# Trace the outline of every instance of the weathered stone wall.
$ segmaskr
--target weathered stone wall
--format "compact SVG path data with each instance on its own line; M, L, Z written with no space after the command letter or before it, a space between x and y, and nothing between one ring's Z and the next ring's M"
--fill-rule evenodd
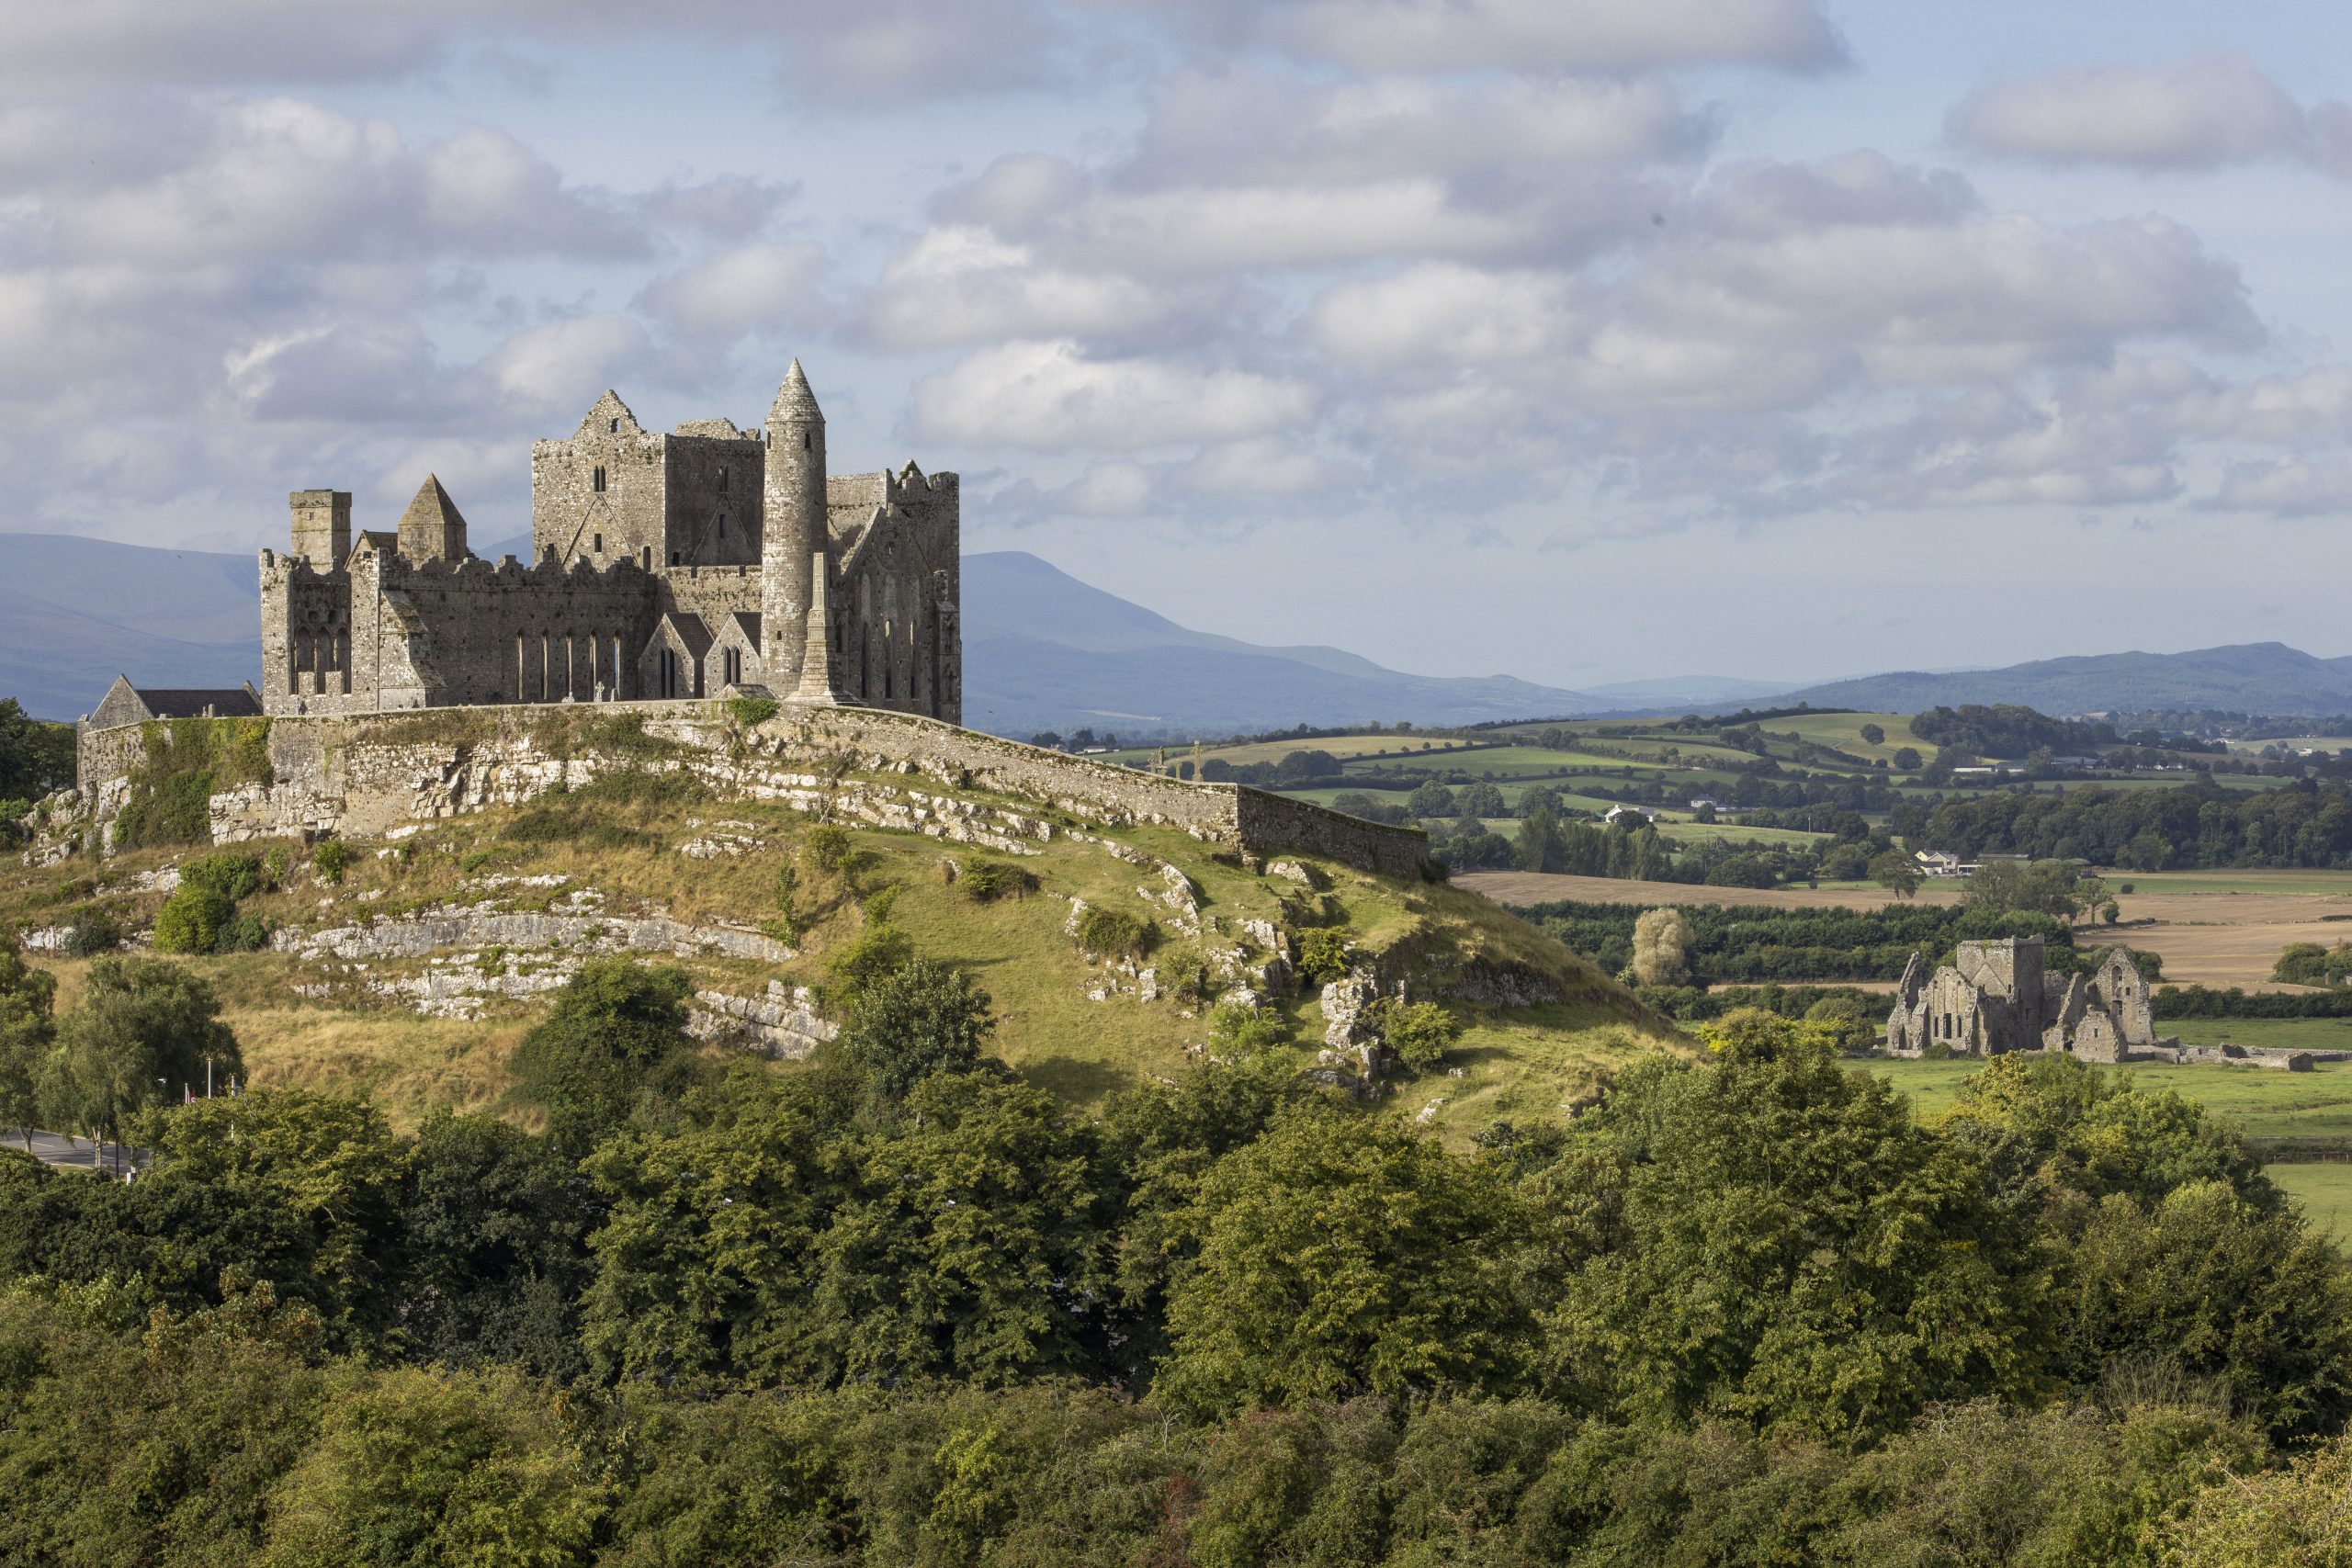
M109 781L119 780L132 772L145 757L143 726L138 722L110 728L85 725L77 730L77 785L85 795L93 794Z
M1391 877L1410 880L1421 877L1430 854L1426 837L1417 829L1383 826L1293 798L1242 786L1178 785L1182 788L1233 788L1235 795L1237 830L1242 841L1253 849L1283 849L1320 855Z
M596 726L634 723L676 749L676 761L728 797L790 798L812 787L818 774L840 770L922 773L949 791L1012 795L1104 826L1162 825L1238 851L1317 854L1380 874L1413 880L1422 874L1428 846L1419 830L1372 824L1311 805L1231 784L1188 783L1054 752L921 717L875 710L786 705L775 717L746 732L734 728L718 704L654 703L574 706L492 706L364 716L277 717L268 734L273 784L246 785L214 797L213 831L218 842L290 834L379 834L402 823L530 799L553 787L588 783L608 767L638 761L598 740ZM112 762L96 776L126 774L141 753L136 726L89 737ZM943 797L922 808L937 817L955 804Z

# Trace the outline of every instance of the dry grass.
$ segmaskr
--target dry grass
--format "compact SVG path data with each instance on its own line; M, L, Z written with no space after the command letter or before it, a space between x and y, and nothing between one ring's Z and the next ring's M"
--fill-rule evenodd
M231 1011L225 1015L239 1038L253 1087L291 1087L368 1099L376 1104L398 1130L412 1130L432 1111L514 1113L505 1101L514 1083L507 1063L529 1024L518 1020L470 1021L423 1018L402 1013L346 1013L305 1008Z
M1423 1088L1449 1100L1430 1123L1462 1137L1491 1117L1554 1115L1632 1055L1677 1043L1671 1025L1645 1014L1621 988L1535 929L1457 886L1396 884L1310 859L1329 892L1249 872L1172 829L1123 828L1110 836L1182 868L1193 881L1205 930L1185 937L1157 874L1064 831L1020 863L1041 879L1038 891L981 903L944 874L944 863L998 854L916 834L850 827L853 864L821 872L802 851L812 819L776 804L712 803L689 791L643 787L590 792L427 824L388 854L363 841L344 884L327 889L303 872L250 906L273 926L309 926L410 915L446 901L481 898L491 876L567 874L562 888L496 888L501 904L528 909L592 887L615 915L661 909L687 921L755 926L775 919L778 871L795 866L798 955L779 966L703 958L680 963L698 986L749 993L771 979L822 986L828 958L864 929L882 904L921 953L966 965L992 997L1000 1023L992 1048L1025 1077L1081 1105L1132 1083L1178 1076L1207 1037L1200 1008L1169 997L1141 1001L1133 977L1089 961L1063 929L1073 899L1156 919L1163 937L1149 959L1163 990L1213 952L1237 946L1244 921L1344 923L1359 944L1374 952L1410 943L1416 964L1440 968L1479 961L1534 972L1565 999L1559 1006L1500 1012L1464 1007L1463 1077L1425 1079L1387 1102L1400 1112L1418 1111ZM186 960L216 985L255 1085L294 1085L369 1098L404 1128L438 1108L511 1114L509 1057L544 1004L509 1005L485 1021L424 1019L355 992L358 984L420 971L424 960L370 963L362 973L268 953ZM0 908L56 903L59 874L0 872ZM1311 1066L1324 1024L1310 989L1281 1002L1297 1030L1299 1065ZM689 860L679 847L725 823L757 844L740 855ZM298 997L293 987L327 978L354 989L331 1003ZM105 881L177 857L150 853L103 867ZM87 964L55 964L69 1006Z
M1517 872L1494 871L1462 874L1453 878L1454 885L1500 904L1521 907L1562 900L1649 907L1712 904L1733 907L1808 909L1839 908L1871 910L1897 901L1878 887L1752 889ZM1951 904L1960 901L1959 885L1923 886L1914 902L1928 904Z

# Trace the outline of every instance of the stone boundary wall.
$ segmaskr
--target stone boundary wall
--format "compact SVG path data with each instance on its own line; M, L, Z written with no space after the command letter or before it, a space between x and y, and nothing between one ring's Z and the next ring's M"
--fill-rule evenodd
M85 791L93 790L96 785L126 776L145 759L143 724L133 723L100 728L85 726L77 728L76 745L77 786Z
M1103 826L1164 825L1202 840L1251 853L1293 852L1327 857L1368 873L1413 881L1424 875L1429 846L1420 830L1380 825L1242 785L1190 782L1078 758L916 716L877 709L784 705L775 716L746 730L732 723L725 705L711 701L447 707L360 716L282 716L272 718L268 744L275 783L226 792L212 800L215 841L277 836L381 833L401 823L529 800L556 786L584 784L632 759L600 746L593 729L629 717L723 795L775 795L806 781L784 776L815 768L922 773L946 789L978 789L1046 805ZM142 756L135 725L89 735L89 754L119 759L124 773Z

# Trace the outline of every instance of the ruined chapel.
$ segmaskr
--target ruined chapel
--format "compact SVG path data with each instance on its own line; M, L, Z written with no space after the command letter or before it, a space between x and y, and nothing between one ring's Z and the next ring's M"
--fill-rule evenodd
M1960 942L1952 964L1928 972L1923 955L1914 953L1902 977L1887 1023L1886 1048L1894 1055L1918 1056L1938 1046L1956 1055L1987 1055L2041 1049L2109 1064L2124 1061L2135 1050L2177 1050L2178 1042L2155 1035L2149 985L2121 947L2107 950L2090 975L2061 976L2046 973L2044 940L2038 937Z
M724 418L690 421L667 433L648 432L616 394L605 392L571 435L533 446L530 562L482 560L469 548L467 522L437 478L428 477L392 529L352 531L350 493L326 489L293 492L289 549L262 551L263 709L272 715L341 715L466 705L694 698L736 693L822 704L867 705L961 723L958 480L954 473L828 473L824 415L796 358L759 429L744 430Z

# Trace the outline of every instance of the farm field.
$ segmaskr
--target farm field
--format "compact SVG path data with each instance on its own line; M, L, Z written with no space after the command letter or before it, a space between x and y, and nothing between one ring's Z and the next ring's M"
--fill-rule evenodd
M2079 927L2076 942L2085 948L2120 942L2162 955L2166 982L2279 990L2268 979L2280 950L2291 942L2313 942L2327 945L2352 939L2352 877L2341 873L2183 874L2170 877L2133 877L2135 894L2119 897L2128 924L2117 929ZM1521 907L1560 900L1653 906L1679 904L1796 909L1884 908L1894 901L1882 888L1849 885L1818 888L1749 889L1495 871L1462 874L1454 883L1500 903ZM1962 885L1932 882L1921 887L1915 901L1926 904L1957 903ZM2265 884L2293 891L2255 892Z
M2312 1222L2341 1244L2352 1240L2352 1163L2311 1161L2269 1164L2264 1173L2301 1206Z
M1883 888L1848 885L1818 888L1755 889L1517 872L1494 871L1460 874L1453 883L1500 903L1521 907L1560 900L1653 906L1671 904L1717 904L1722 906L1803 909L1842 908L1874 910L1894 901ZM1915 901L1932 904L1959 902L1959 887L1956 884L1923 886Z
M2309 1074L2249 1066L2136 1065L2110 1070L2126 1072L2143 1089L2169 1089L2225 1118L2247 1137L2352 1139L2352 1064L2322 1064ZM1962 1082L1983 1066L1982 1060L1919 1061L1873 1057L1861 1065L1910 1096L1919 1116L1934 1116L1951 1105Z
M2222 1116L2249 1138L2352 1139L2352 1065L2324 1064L2310 1074L2293 1074L2252 1067L2136 1066L2122 1069L2143 1089L2169 1089ZM2352 1163L2298 1161L2269 1162L2265 1173L2301 1206L2313 1222L2341 1243L2352 1240ZM1863 1065L1911 1096L1917 1114L1928 1118L1950 1106L1962 1081L1983 1065L1973 1061L1927 1062L1881 1059ZM2253 1032L2263 1024L2331 1022L2335 1021L2233 1021L2232 1025L2244 1043L2287 1043L2287 1037L2253 1040Z
M2143 873L2110 869L2101 872L2113 889L2129 881L2139 897L2155 895L2216 894L2244 896L2287 895L2352 897L2352 871L2285 869L2279 870L2231 870Z
M2157 1027L2161 1034L2177 1036L2186 1043L2203 1045L2233 1044L2287 1049L2324 1051L2352 1050L2352 1019L2194 1019L2159 1020Z

